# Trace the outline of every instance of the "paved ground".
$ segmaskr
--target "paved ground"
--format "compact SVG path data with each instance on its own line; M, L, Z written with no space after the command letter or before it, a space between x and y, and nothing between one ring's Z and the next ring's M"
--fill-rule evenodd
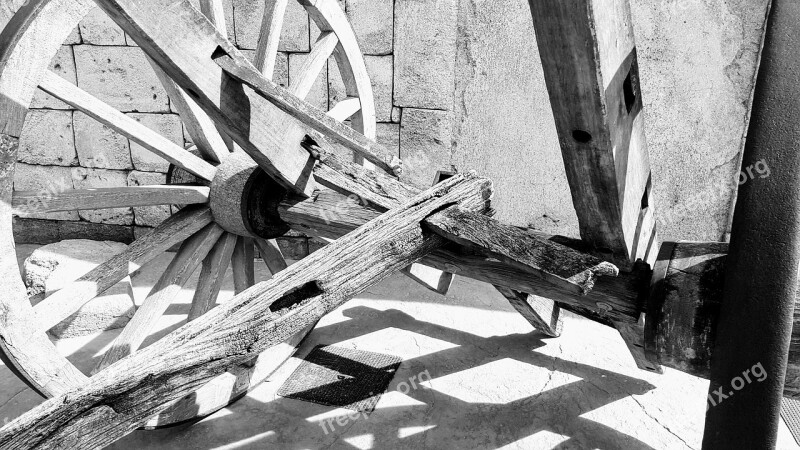
M275 392L300 361L294 357L269 380L240 401L194 425L154 431L138 431L118 442L114 448L191 449L273 448L288 449L382 449L386 448L433 449L565 449L569 448L650 449L700 448L708 382L669 369L661 376L638 371L615 330L569 315L562 338L548 340L533 330L492 287L458 277L448 297L436 295L399 276L394 276L348 303L324 319L301 347L300 358L320 342L397 355L405 360L372 415L349 420L349 411L278 397ZM10 421L42 400L0 365L0 419ZM57 347L82 369L88 369L117 333L109 332L101 335L59 341ZM142 300L169 259L165 256L133 278L138 303ZM160 334L180 326L186 315L192 291L186 290L162 321ZM798 448L782 424L778 448ZM413 390L407 380L420 374L431 379ZM340 418L340 426L334 419L332 429L322 429L329 418ZM230 278L222 297L232 296ZM17 250L23 256L33 250L25 246ZM259 277L269 276L265 269L259 269Z

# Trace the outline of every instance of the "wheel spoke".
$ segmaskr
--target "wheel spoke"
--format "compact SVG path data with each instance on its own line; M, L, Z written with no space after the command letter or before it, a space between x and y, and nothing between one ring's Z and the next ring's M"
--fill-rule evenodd
M350 118L361 110L361 102L359 98L355 97L348 97L343 100L339 101L327 114L336 120L343 122Z
M156 326L157 322L197 268L225 231L216 224L210 224L184 242L175 256L141 306L137 310L134 316L113 343L109 351L105 353L102 359L92 373L96 373L128 355L134 353Z
M290 91L294 94L301 98L306 98L322 70L338 44L339 41L335 33L331 31L326 31L321 34L299 71L300 75L297 81L290 82Z
M252 239L240 236L237 240L232 258L232 267L235 293L238 294L249 288L255 284L254 263L254 245Z
M158 186L136 186L113 188L75 189L58 193L54 196L44 195L39 191L14 191L12 199L12 205L15 211L34 212L50 212L130 207L141 206L171 205L203 204L208 202L210 188L201 186L160 185Z
M253 64L266 78L271 80L273 78L281 32L288 0L275 0L273 1L267 1L261 26L261 29Z
M265 263L273 276L288 267L288 265L275 239L267 240L259 238L254 239L256 245L259 249L261 255Z
M231 150L225 140L217 129L214 123L196 102L192 99L156 64L148 57L149 61L161 83L180 116L192 140L205 159L218 163L222 162Z
M46 92L78 109L133 141L164 158L175 165L204 179L210 181L215 173L215 168L207 162L188 152L183 148L95 97L51 72L47 71L40 86Z
M237 238L236 236L230 233L225 233L218 241L212 250L203 261L200 275L193 299L191 309L189 313L187 321L191 321L201 316L214 307L227 269L231 261Z
M227 36L227 27L222 0L200 0L200 10L209 20L213 24L217 27L218 31L223 35Z
M210 223L213 219L210 209L206 207L194 208L190 207L183 209L168 219L147 235L137 240L129 246L127 250L115 256L60 290L51 295L35 306L36 321L43 331L48 330L71 315L87 302L111 287L146 263L176 244L186 239Z

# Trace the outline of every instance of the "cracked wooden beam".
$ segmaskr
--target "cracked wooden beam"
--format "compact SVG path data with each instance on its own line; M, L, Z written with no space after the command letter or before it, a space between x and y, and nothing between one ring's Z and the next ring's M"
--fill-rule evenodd
M593 289L584 295L578 294L574 285L563 286L551 283L525 263L510 263L499 260L479 245L472 245L468 248L456 243L450 243L423 258L420 263L431 267L513 290L536 295L557 301L572 311L607 325L614 321L636 323L640 312L639 302L640 292L648 287L651 273L645 269L621 273L617 276L595 276ZM288 198L279 207L280 217L294 229L325 241L335 240L378 216L381 212L377 207L362 204L357 197L348 197L333 191L325 189L317 192L310 199ZM599 258L585 258L585 243L567 238L539 234L504 224L492 219L488 219L486 227L494 231L499 230L516 240L515 247L530 247L524 252L534 252L538 249L548 248L551 254L561 254L573 261L583 260L583 270L599 266L604 269L593 272L600 274L611 268L602 264ZM552 270L560 270L556 265Z

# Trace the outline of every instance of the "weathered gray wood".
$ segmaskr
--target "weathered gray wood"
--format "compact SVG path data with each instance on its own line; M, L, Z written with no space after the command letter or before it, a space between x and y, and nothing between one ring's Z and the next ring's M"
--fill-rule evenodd
M113 257L77 280L46 298L34 307L40 331L46 331L62 321L78 310L81 306L135 271L140 267L176 244L186 239L213 221L212 215L208 207L186 207L162 223L149 234L137 240L125 251Z
M211 223L183 243L175 256L156 283L143 303L138 309L131 320L112 343L111 347L104 355L92 372L97 373L119 360L131 354L135 353L157 324L158 319L162 316L177 295L222 235L224 231L218 225Z
M51 195L35 191L14 191L12 199L12 205L15 210L23 210L27 212L47 212L81 210L159 205L176 205L203 204L208 202L210 188L201 186L158 185L160 186L136 186L113 188L101 188L68 190Z
M201 271L195 291L190 311L188 315L187 321L193 321L207 312L215 306L225 275L225 273L230 264L237 238L235 235L226 232L218 241L210 252L203 261Z
M276 240L267 240L260 238L254 238L254 241L259 250L261 256L271 273L273 275L287 268L288 265L280 249Z
M333 31L325 31L320 34L310 53L306 56L295 80L291 81L289 91L301 99L305 99L328 61L339 42L338 38Z
M490 256L451 245L427 255L420 263L448 272L518 291L533 294L585 309L593 314L589 317L607 324L611 319L635 324L639 317L639 297L642 290L647 289L651 271L640 268L632 272L621 273L616 277L598 277L592 291L585 295L577 295L563 290L546 281L523 265L512 265ZM381 212L372 205L364 205L355 198L349 198L330 190L321 190L311 198L303 200L295 198L284 201L279 209L282 219L299 231L324 240L335 240L378 216ZM534 246L539 245L543 239L565 247L565 251L575 250L585 252L585 245L578 241L529 232L521 237L528 244L516 244ZM506 227L497 221L496 227Z
M560 315L560 307L552 300L508 289L501 286L494 286L524 318L539 331L550 337L559 337L563 329L563 321Z
M253 239L241 236L239 236L235 246L232 258L232 268L235 293L238 294L249 288L255 284L254 263L254 246Z
M39 86L46 92L80 110L89 116L111 128L150 151L160 156L175 165L205 180L212 180L216 171L211 164L188 152L183 148L95 97L51 72L47 72Z
M534 236L516 227L505 225L486 216L478 215L456 208L452 208L428 219L423 223L434 232L450 240L468 248L478 249L510 265L526 269L540 274L543 279L567 292L571 292L577 295L584 295L592 289L597 278L601 276L616 276L619 270L613 265L586 254L578 252L546 240L540 240Z
M175 401L192 392L230 367L246 361L265 349L284 341L363 290L445 243L444 239L420 228L420 221L434 213L454 204L480 212L487 211L492 183L471 175L458 176L419 195L411 202L384 215L290 267L276 276L182 327L159 341L97 374L82 389L48 400L0 430L0 448L52 448L68 446L77 449L103 446L132 431ZM335 261L337 271L329 271L331 261Z
M288 0L274 0L266 3L261 25L259 38L253 61L254 66L268 79L273 79L275 66L278 51L281 32Z
M631 269L638 259L650 264L654 262L659 245L655 224L649 156L646 145L638 64L629 0L570 0L530 0L538 46L570 188L579 223L581 237L597 249L608 254L606 258L618 265L622 271ZM621 324L619 329L640 368L650 370L654 363L646 363L647 358L642 349L644 329L633 330L628 324Z
M13 171L17 160L18 146L18 139L0 132L0 219L0 254L13 256L0 258L0 278L3 284L3 296L0 302L0 356L7 367L24 375L24 379L31 380L32 387L47 395L53 395L83 384L87 377L72 365L63 365L54 346L45 333L38 333L31 330L38 330L40 325L33 310L17 265L16 254L12 232L12 221L11 195L13 182Z

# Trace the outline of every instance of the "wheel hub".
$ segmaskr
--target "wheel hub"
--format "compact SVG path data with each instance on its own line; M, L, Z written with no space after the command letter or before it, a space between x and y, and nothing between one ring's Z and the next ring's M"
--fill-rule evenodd
M243 236L273 239L282 236L291 229L279 216L278 205L287 197L287 190L270 178L247 154L235 152L218 166L216 174L212 181L209 202L215 221L226 231Z

